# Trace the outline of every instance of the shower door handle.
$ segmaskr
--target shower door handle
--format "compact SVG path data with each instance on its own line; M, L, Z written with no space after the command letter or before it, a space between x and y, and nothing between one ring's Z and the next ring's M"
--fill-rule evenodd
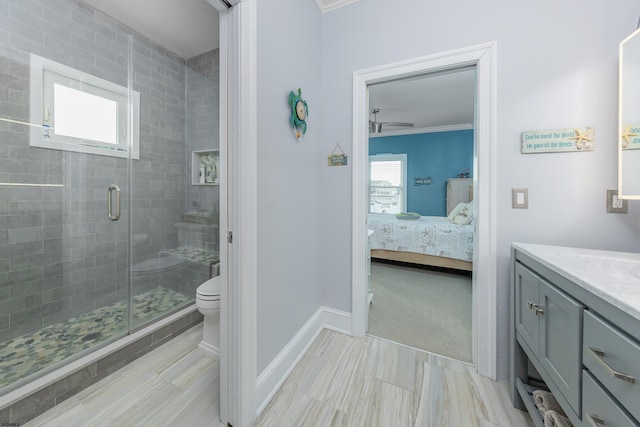
M108 204L107 208L108 212L108 218L112 221L117 221L120 219L121 209L121 201L120 190L118 186L113 184L107 188L108 196ZM113 193L115 189L115 215L113 212L112 203Z

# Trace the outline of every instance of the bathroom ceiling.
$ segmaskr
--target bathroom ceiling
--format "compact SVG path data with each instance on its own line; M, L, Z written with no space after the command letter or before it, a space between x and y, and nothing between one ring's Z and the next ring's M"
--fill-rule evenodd
M377 122L405 122L414 123L414 128L392 127L383 127L383 134L412 133L418 133L420 129L439 127L469 128L474 122L475 88L475 68L466 68L461 70L428 74L369 86L369 108L380 108L377 118ZM369 118L373 120L373 114Z
M93 7L114 18L182 57L187 59L209 51L219 46L219 27L217 11L205 0L83 0ZM316 0L317 5L323 13L354 3L360 0Z
M88 4L119 21L161 45L176 54L187 59L212 50L219 46L219 34L218 12L205 0L83 0Z
M383 134L408 133L416 133L419 129L446 126L469 126L474 120L475 71L471 68L462 71L431 74L379 84L370 87L370 108L380 108L377 118L379 122L414 122L414 128L383 127ZM205 0L83 0L95 8L125 24L185 59L207 52L218 47L219 41L218 12ZM316 0L322 11L328 11L353 3L359 0Z

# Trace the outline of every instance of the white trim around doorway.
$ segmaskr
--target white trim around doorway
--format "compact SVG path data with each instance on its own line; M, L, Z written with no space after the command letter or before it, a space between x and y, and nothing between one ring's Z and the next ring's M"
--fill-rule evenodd
M219 90L219 151L220 159L219 216L219 236L220 262L221 268L220 273L222 286L220 290L221 294L220 325L220 419L223 424L227 424L232 418L232 404L233 400L229 398L231 394L233 375L229 368L233 365L228 362L233 359L234 355L229 344L233 326L230 315L233 311L230 305L229 279L233 276L229 275L228 248L224 243L224 238L227 234L228 226L228 174L228 124L226 119L228 114L228 80L229 24L229 13L226 9L218 8L220 29L219 58L220 85Z
M228 300L221 310L221 328L223 316L226 322L226 335L227 357L225 370L226 374L226 396L221 397L221 406L225 401L225 406L221 413L223 424L243 427L251 425L256 418L257 350L257 325L256 320L257 294L257 174L257 113L256 109L257 89L257 0L241 0L234 7L225 10L226 52L221 51L227 64L225 79L221 86L226 85L225 105L221 107L221 129L227 131L220 136L226 138L227 167L226 174L226 224L225 235L221 235L221 246L227 244L226 270L227 274L226 293Z
M496 173L495 169L497 152L496 111L496 54L497 46L495 41L470 47L353 72L353 156L352 185L353 191L352 222L352 327L354 336L366 335L367 305L367 223L368 201L367 187L368 151L368 85L443 70L476 65L476 122L474 152L474 200L474 215L477 219L474 243L473 302L473 357L478 373L495 380L497 373L497 359L496 244Z
M237 388L234 392L234 414L238 417L232 425L242 427L250 425L256 419L257 356L257 210L257 85L257 0L242 0L234 8L238 14L235 30L238 44L232 44L237 50L235 74L234 95L237 104L232 106L232 136L229 142L233 145L232 164L235 169L231 176L235 182L230 185L231 192L232 239L230 253L233 258L231 270L233 277L231 285L234 296L233 317L235 338L234 349L238 369L234 371Z

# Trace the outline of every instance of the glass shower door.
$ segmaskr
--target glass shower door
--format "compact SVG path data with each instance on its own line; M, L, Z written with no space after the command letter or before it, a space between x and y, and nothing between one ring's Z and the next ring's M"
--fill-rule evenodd
M0 395L194 302L197 287L218 270L219 180L217 176L218 148L218 48L214 39L204 53L178 55L83 1L0 0Z
M78 2L46 2L23 0L0 4L0 25L4 36L0 40L0 395L125 335L129 329L129 223L127 195L129 191L128 104L129 47L127 38L115 21L109 21Z
M132 162L132 220L133 238L131 267L132 308L132 328L137 328L186 306L194 303L197 287L208 279L211 274L216 274L219 263L218 240L219 187L218 164L219 58L216 46L212 44L211 49L188 58L184 58L143 37L133 36L132 89L143 94L140 111L140 158Z

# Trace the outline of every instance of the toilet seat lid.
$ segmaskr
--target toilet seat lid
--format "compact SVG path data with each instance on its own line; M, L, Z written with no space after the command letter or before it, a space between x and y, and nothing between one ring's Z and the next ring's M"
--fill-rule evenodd
M132 269L134 273L147 273L159 271L163 271L177 266L186 262L185 259L172 256L161 256L163 257L154 258L143 261L138 263L134 265Z
M219 276L211 278L202 284L197 288L197 294L201 299L206 300L220 300L220 280Z
M204 295L198 294L197 299L198 301L207 302L213 302L220 301L220 296L218 295Z

